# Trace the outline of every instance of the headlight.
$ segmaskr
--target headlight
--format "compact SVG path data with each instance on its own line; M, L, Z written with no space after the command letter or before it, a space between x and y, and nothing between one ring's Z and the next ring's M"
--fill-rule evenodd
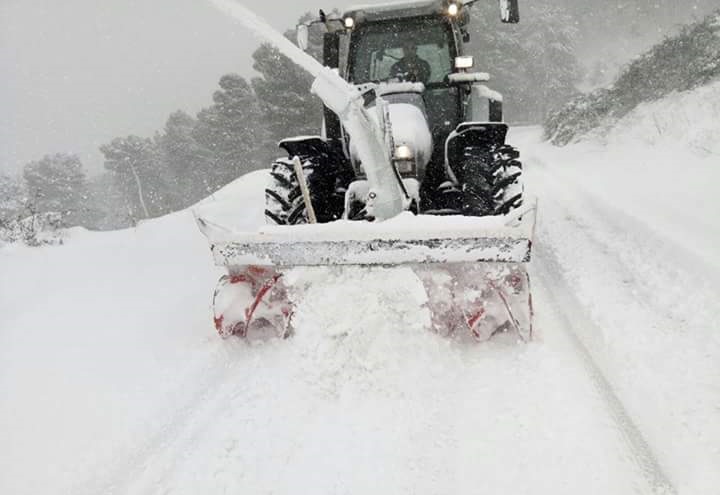
M448 6L447 13L452 17L454 17L458 15L460 8L458 4L453 2L450 2Z
M395 148L394 158L397 160L410 160L414 158L414 155L412 150L409 146L405 145L400 145Z
M395 148L393 156L393 162L399 174L404 176L409 175L417 175L417 168L413 150L409 145L400 145Z
M346 17L344 20L344 24L347 29L351 29L354 27L355 23L354 19L351 17Z

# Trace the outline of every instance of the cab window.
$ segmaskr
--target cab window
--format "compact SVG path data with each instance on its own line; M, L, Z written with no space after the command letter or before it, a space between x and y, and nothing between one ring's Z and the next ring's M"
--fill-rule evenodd
M450 51L452 33L448 24L434 19L407 23L389 22L378 23L361 26L352 34L350 52L350 79L357 84L375 81L382 81L390 79L392 75L392 67L404 57L403 47L409 43L417 47L417 56L429 64L431 74L426 84L442 83L452 70L452 55Z

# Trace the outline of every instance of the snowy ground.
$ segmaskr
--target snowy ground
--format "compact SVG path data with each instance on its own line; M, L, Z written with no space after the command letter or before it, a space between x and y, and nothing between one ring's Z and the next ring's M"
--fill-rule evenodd
M558 150L540 142L538 128L516 129L512 140L523 149L528 185L541 198L541 215L532 272L540 340L529 345L498 341L478 346L458 345L429 333L416 278L407 268L323 272L298 310L297 333L293 340L256 345L216 339L210 321L209 297L219 274L189 212L178 213L129 230L104 234L73 231L65 246L34 249L12 246L0 250L0 494L299 493L449 493L576 494L715 493L720 485L720 246L717 140L702 144L675 128L666 128L663 144L658 123L670 112L695 111L698 132L720 132L717 109L706 103L709 93L699 92L641 108L605 138ZM248 198L237 212L248 227L261 223L263 173L243 177L229 192Z

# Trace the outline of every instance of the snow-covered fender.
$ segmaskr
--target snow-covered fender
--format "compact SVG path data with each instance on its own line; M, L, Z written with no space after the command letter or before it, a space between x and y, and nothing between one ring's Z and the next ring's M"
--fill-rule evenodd
M296 137L284 139L277 145L288 153L289 158L293 158L296 156L302 158L331 153L327 143L322 137L316 136L299 136Z
M297 137L280 140L279 147L287 152L290 160L297 156L304 162L311 161L315 167L321 167L323 170L323 177L327 179L339 180L344 183L346 183L353 179L354 175L351 165L343 151L321 137L317 136L301 136Z

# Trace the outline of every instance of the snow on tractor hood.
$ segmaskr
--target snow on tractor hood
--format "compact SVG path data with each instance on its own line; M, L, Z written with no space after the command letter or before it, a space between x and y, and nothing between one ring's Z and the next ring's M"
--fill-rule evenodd
M389 103L388 107L394 144L396 146L405 145L411 148L418 167L423 169L429 163L432 153L432 136L423 110L418 106L409 102L393 102L393 97L385 96ZM357 148L350 139L350 150L353 160L358 161ZM383 88L377 93L388 95L388 88ZM377 122L378 118L376 112L370 112L370 116Z
M407 103L390 103L389 108L390 118L395 146L404 145L408 146L413 150L418 165L425 166L429 162L432 152L432 137L428 126L427 119L423 111L415 105Z

